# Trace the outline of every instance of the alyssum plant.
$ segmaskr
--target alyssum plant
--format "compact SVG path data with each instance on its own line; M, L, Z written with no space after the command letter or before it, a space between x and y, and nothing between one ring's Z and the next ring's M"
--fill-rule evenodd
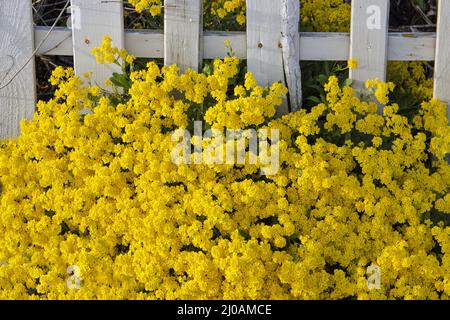
M349 86L339 86L337 78L331 77L325 86L326 98L309 111L301 110L278 119L273 118L287 91L279 82L269 88L258 86L250 72L238 82L239 64L235 57L216 60L210 73L204 74L191 71L179 75L176 66L159 67L151 61L144 70L132 70L134 57L113 47L108 37L95 52L99 61L120 63L126 73L113 75L108 92L82 81L71 69L57 68L50 81L58 87L53 100L39 103L33 120L23 122L20 138L1 141L0 154L0 298L41 299L216 299L378 299L415 298L448 299L450 295L449 163L443 158L450 150L450 135L444 104L436 100L424 101L418 115L411 121L397 113L398 106L387 98L394 85L373 80L367 83L369 95L361 97ZM177 142L171 138L176 129L193 130L194 121L203 120L203 129L279 130L280 140L267 140L279 148L279 171L273 175L261 175L262 164L173 163L171 153ZM374 265L381 271L380 287L376 288L367 284L367 268ZM385 108L379 115L375 99ZM211 142L203 139L200 143L205 147ZM112 88L123 87L123 93ZM75 285L67 285L75 277Z

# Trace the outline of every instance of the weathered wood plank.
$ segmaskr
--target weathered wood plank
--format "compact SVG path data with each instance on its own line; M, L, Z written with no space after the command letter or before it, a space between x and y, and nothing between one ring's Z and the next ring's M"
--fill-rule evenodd
M431 32L427 33L389 33L388 38L388 61L433 61L436 41L436 34Z
M283 56L281 40L282 27L281 29L281 0L247 0L247 61L248 71L253 73L259 85L268 86L275 82L282 81L284 84L283 61ZM288 108L287 103L279 108L277 114L279 116L288 113Z
M386 76L386 70L388 37L389 0L354 0L352 3L351 24L350 45L350 59L356 59L358 63L358 67L350 70L350 77L354 82L354 87L359 89L364 87L365 80L377 78L385 82Z
M203 36L204 42L204 59L222 58L227 55L228 50L224 44L225 40L231 41L229 42L236 56L241 59L247 59L247 38L245 32L233 32L211 31L206 31Z
M282 46L283 68L286 85L289 90L289 108L291 112L298 110L302 103L301 73L300 64L300 39L299 34L300 12L300 2L297 0L281 0L281 25L282 33L281 42Z
M203 44L202 35L203 31L202 16L202 0L166 0L164 10L164 61L166 65L177 64L181 72L190 69L198 70L202 66L203 52Z
M300 60L323 61L345 61L349 58L350 38L350 33L334 33L300 32L301 43L300 50ZM430 32L426 33L389 33L388 42L388 61L434 61L435 55L436 33ZM130 53L138 57L164 58L164 36L162 30L125 30L125 46ZM224 45L224 40L229 39L237 57L243 59L247 57L246 32L234 32L206 31L203 36L204 50L204 59L211 59L226 56L227 50ZM73 55L71 30L59 27L55 29L39 51L38 55L64 55L69 56ZM35 42L39 43L48 31L49 27L37 26L35 30Z
M436 53L435 64L434 87L434 96L450 105L450 17L450 1L446 0L440 0L438 3L438 17L437 32ZM450 121L450 108L448 105L447 110L447 116Z
M20 134L20 120L32 118L35 108L36 89L35 78L35 67L34 58L30 59L34 50L32 7L31 1L15 0L10 0L6 1L0 1L0 138L14 137ZM18 74L16 73L27 63L25 67Z
M110 77L112 73L121 70L117 65L101 65L96 63L95 58L91 52L92 48L99 46L104 36L109 35L113 40L113 45L120 48L124 48L124 29L123 0L107 1L77 0L71 0L73 44L75 71L77 75L82 75L86 72L93 71L92 79L101 86L104 86L104 81Z

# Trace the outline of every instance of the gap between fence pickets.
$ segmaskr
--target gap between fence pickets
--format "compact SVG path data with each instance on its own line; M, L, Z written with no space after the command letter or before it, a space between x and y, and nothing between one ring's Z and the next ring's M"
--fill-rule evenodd
M123 5L122 1L103 1L81 0L71 0L71 9L74 64L76 74L82 77L85 73L93 71L92 81L102 87L105 87L105 80L109 79L113 72L120 72L120 67L114 64L109 65L96 63L96 59L91 52L92 48L97 47L101 44L103 37L107 35L111 37L113 41L113 45L119 48L123 48L125 44L124 36Z

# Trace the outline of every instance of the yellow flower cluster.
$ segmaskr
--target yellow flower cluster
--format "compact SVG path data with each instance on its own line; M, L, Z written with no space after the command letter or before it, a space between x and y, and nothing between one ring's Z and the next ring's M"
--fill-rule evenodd
M160 68L153 62L129 75L131 85L124 100L118 100L82 82L70 69L57 68L50 81L58 87L53 100L38 103L38 111L32 120L22 122L20 138L0 141L0 299L397 299L450 299L450 243L449 210L450 166L443 157L450 152L450 132L443 103L433 100L423 103L420 114L411 121L397 114L398 105L388 103L387 95L393 86L376 81L367 82L385 108L379 115L376 102L360 100L351 87L339 87L337 78L331 77L326 86L326 102L316 106L309 112L302 110L277 119L272 118L287 89L276 83L269 88L258 86L250 72L236 85L239 61L233 56L215 62L210 76L190 70L180 75L175 65ZM171 135L177 128L187 128L201 116L208 125L220 130L231 128L278 129L281 135L279 145L280 171L272 176L260 176L261 165L175 164L170 156L175 144ZM381 271L381 287L372 291L367 284L367 266L377 264ZM105 42L97 52L105 63L119 51Z
M110 36L104 36L101 43L99 47L92 48L92 53L95 57L97 63L102 64L107 64L118 63L119 58L129 64L133 63L136 58L132 55L128 54L125 49L119 49L113 46L112 39Z
M306 31L327 32L348 32L350 24L351 5L347 1L341 0L309 0L303 1L300 2L301 8L301 21Z
M205 121L212 125L213 128L218 129L228 128L229 129L244 129L250 126L257 126L261 125L269 119L273 118L276 112L276 107L281 105L283 101L282 99L287 93L287 89L280 83L274 83L270 89L262 87L256 85L256 81L251 73L246 73L245 85L237 85L234 89L234 93L237 99L227 100L226 93L228 86L228 80L237 74L237 68L238 58L225 58L224 61L216 60L216 72L209 80L212 96L216 98L218 102L216 105L208 109L205 115ZM231 67L233 69L224 77L223 71Z
M354 69L358 68L359 63L358 62L357 60L352 58L347 61L347 67L350 69Z
M219 0L217 1L212 1L211 6L211 14L217 16L222 19L226 17L229 14L236 14L236 22L240 25L244 25L246 21L245 13L246 5L246 0ZM207 0L204 1L207 2Z
M374 79L372 80L368 80L366 83L366 87L369 91L374 91L374 94L377 100L382 104L387 105L389 101L389 93L393 91L395 87L395 84L391 82L386 83L381 81L378 79Z
M150 9L149 10L152 16L160 15L161 11L161 0L128 0L128 1L135 9L138 13L140 13L146 9Z
M411 94L421 100L427 100L432 98L433 94L433 78L427 77L424 69L426 64L423 62L417 61L409 62L391 61L388 65L388 72L390 80L397 84L402 94L405 95Z

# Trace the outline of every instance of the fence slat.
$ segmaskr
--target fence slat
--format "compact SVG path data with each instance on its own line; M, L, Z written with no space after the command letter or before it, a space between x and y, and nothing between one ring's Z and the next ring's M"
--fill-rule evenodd
M296 111L301 106L302 100L301 75L300 62L300 40L299 33L300 11L300 2L297 0L282 0L281 7L281 22L282 36L281 40L283 59L283 69L284 71L286 84L289 90L290 111Z
M386 81L386 71L388 36L389 0L353 0L352 4L350 46L350 59L356 59L358 63L358 67L350 70L350 77L354 82L354 87L358 89L363 88L366 80L376 78Z
M34 113L36 93L35 74L35 67L34 58L31 57L34 49L34 33L32 15L32 1L14 0L7 1L0 1L0 88L0 130L0 138L13 137L19 135L20 131L20 120L25 119L30 119ZM15 76L18 71L23 67L26 62L28 64Z
M93 71L92 79L101 86L104 86L104 81L110 77L112 73L121 70L117 65L101 65L96 63L95 58L91 53L91 49L98 46L105 35L109 35L113 41L113 45L120 48L124 48L124 27L123 4L123 0L107 1L79 0L71 0L72 26L75 73L82 76L86 72Z
M247 61L248 71L253 73L259 85L267 86L279 81L284 81L282 48L281 41L281 0L247 0ZM288 107L286 102L282 107L278 109L278 115L282 115L288 113Z
M436 52L435 65L434 88L434 96L439 99L449 104L450 104L450 30L450 1L446 0L440 0L438 4L438 16L437 33ZM448 105L447 110L447 116L450 120L450 108Z
M177 64L181 72L190 69L198 70L202 66L203 52L203 44L202 35L203 31L202 14L203 16L202 7L203 3L202 0L166 0L164 7L164 61L166 65Z

